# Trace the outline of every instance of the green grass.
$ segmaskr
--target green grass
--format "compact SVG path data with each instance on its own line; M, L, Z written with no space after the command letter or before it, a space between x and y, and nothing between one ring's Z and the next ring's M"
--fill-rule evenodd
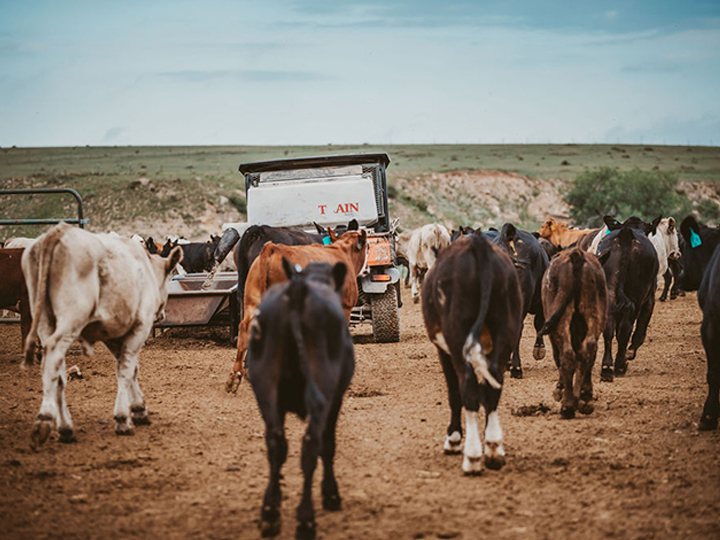
M0 188L71 187L79 191L85 201L85 214L91 221L90 230L107 230L114 222L175 213L191 221L210 201L214 204L224 195L237 209L244 209L244 179L237 169L241 162L304 156L366 152L387 152L392 160L388 173L389 181L437 172L485 169L508 171L533 177L571 179L581 172L606 166L622 170L640 169L676 172L680 180L716 182L720 179L720 148L628 145L328 145L280 147L251 146L0 148ZM0 196L0 218L11 219L49 217L75 217L73 197L34 197ZM38 228L16 227L1 227L0 238L22 234L37 236ZM426 201L407 201L421 210ZM138 182L142 178L149 179L147 183Z

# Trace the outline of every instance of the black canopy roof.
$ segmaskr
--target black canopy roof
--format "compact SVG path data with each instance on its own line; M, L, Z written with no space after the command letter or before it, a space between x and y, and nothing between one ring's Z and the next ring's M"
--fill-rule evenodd
M295 169L320 168L324 167L358 165L374 163L380 163L387 167L391 161L387 153L369 153L365 154L352 154L328 156L321 156L283 159L266 161L241 163L238 170L243 174L284 170Z

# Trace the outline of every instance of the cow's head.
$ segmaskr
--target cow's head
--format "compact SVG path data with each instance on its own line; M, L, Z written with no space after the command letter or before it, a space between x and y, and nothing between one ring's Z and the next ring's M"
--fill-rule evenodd
M658 225L662 218L660 215L650 223L648 223L636 216L632 216L628 218L623 222L619 222L614 216L607 215L602 218L609 231L617 230L626 227L643 231L647 235L654 234Z
M681 253L680 251L679 240L675 224L676 223L673 217L668 217L668 218L661 220L657 227L657 234L662 236L668 254L668 258L672 259L676 259L680 258Z
M551 238L553 234L557 228L557 222L553 218L549 218L548 220L544 222L538 231L539 236L545 238Z

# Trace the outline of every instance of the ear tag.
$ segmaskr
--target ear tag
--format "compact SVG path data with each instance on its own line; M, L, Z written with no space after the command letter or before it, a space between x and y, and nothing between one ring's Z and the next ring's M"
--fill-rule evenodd
M611 231L609 228L607 229L605 234L607 235L611 233Z
M297 273L301 273L302 271L302 267L298 264L297 263L294 267L294 268Z
M700 237L695 231L691 229L690 234L691 237L690 240L691 247L694 248L698 247L702 245L702 241Z
M326 236L322 238L323 244L324 245L331 245L332 241L330 237L331 236Z

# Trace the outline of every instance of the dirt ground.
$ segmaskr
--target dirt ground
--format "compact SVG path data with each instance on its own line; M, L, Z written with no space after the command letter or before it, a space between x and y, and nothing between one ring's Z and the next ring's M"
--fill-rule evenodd
M401 311L402 337L400 344L372 344L368 326L355 333L357 369L339 421L336 467L344 508L334 514L321 509L319 492L320 466L315 476L315 497L319 538L476 539L481 537L514 539L611 538L720 538L720 432L698 433L697 424L706 392L704 352L699 337L700 313L694 293L684 298L656 305L647 340L625 376L612 383L599 383L599 357L595 367L597 403L594 414L564 421L552 396L556 373L551 357L539 362L532 359L532 327L527 319L521 349L526 374L523 380L506 379L500 410L508 460L505 468L475 477L463 477L460 456L444 456L442 446L449 417L445 385L435 351L425 335L419 306L407 302ZM0 538L259 538L258 517L268 472L262 422L249 385L243 382L238 395L226 395L222 387L234 356L224 330L171 331L150 340L141 354L141 382L153 425L139 427L134 438L114 435L112 414L116 389L113 360L101 344L94 358L85 357L74 347L67 365L78 364L85 378L69 382L66 395L78 434L77 444L63 445L54 436L37 452L30 451L29 434L42 398L39 367L21 372L19 326L0 326ZM289 458L284 468L283 538L293 538L301 483L299 451L304 425L294 417L288 419Z

